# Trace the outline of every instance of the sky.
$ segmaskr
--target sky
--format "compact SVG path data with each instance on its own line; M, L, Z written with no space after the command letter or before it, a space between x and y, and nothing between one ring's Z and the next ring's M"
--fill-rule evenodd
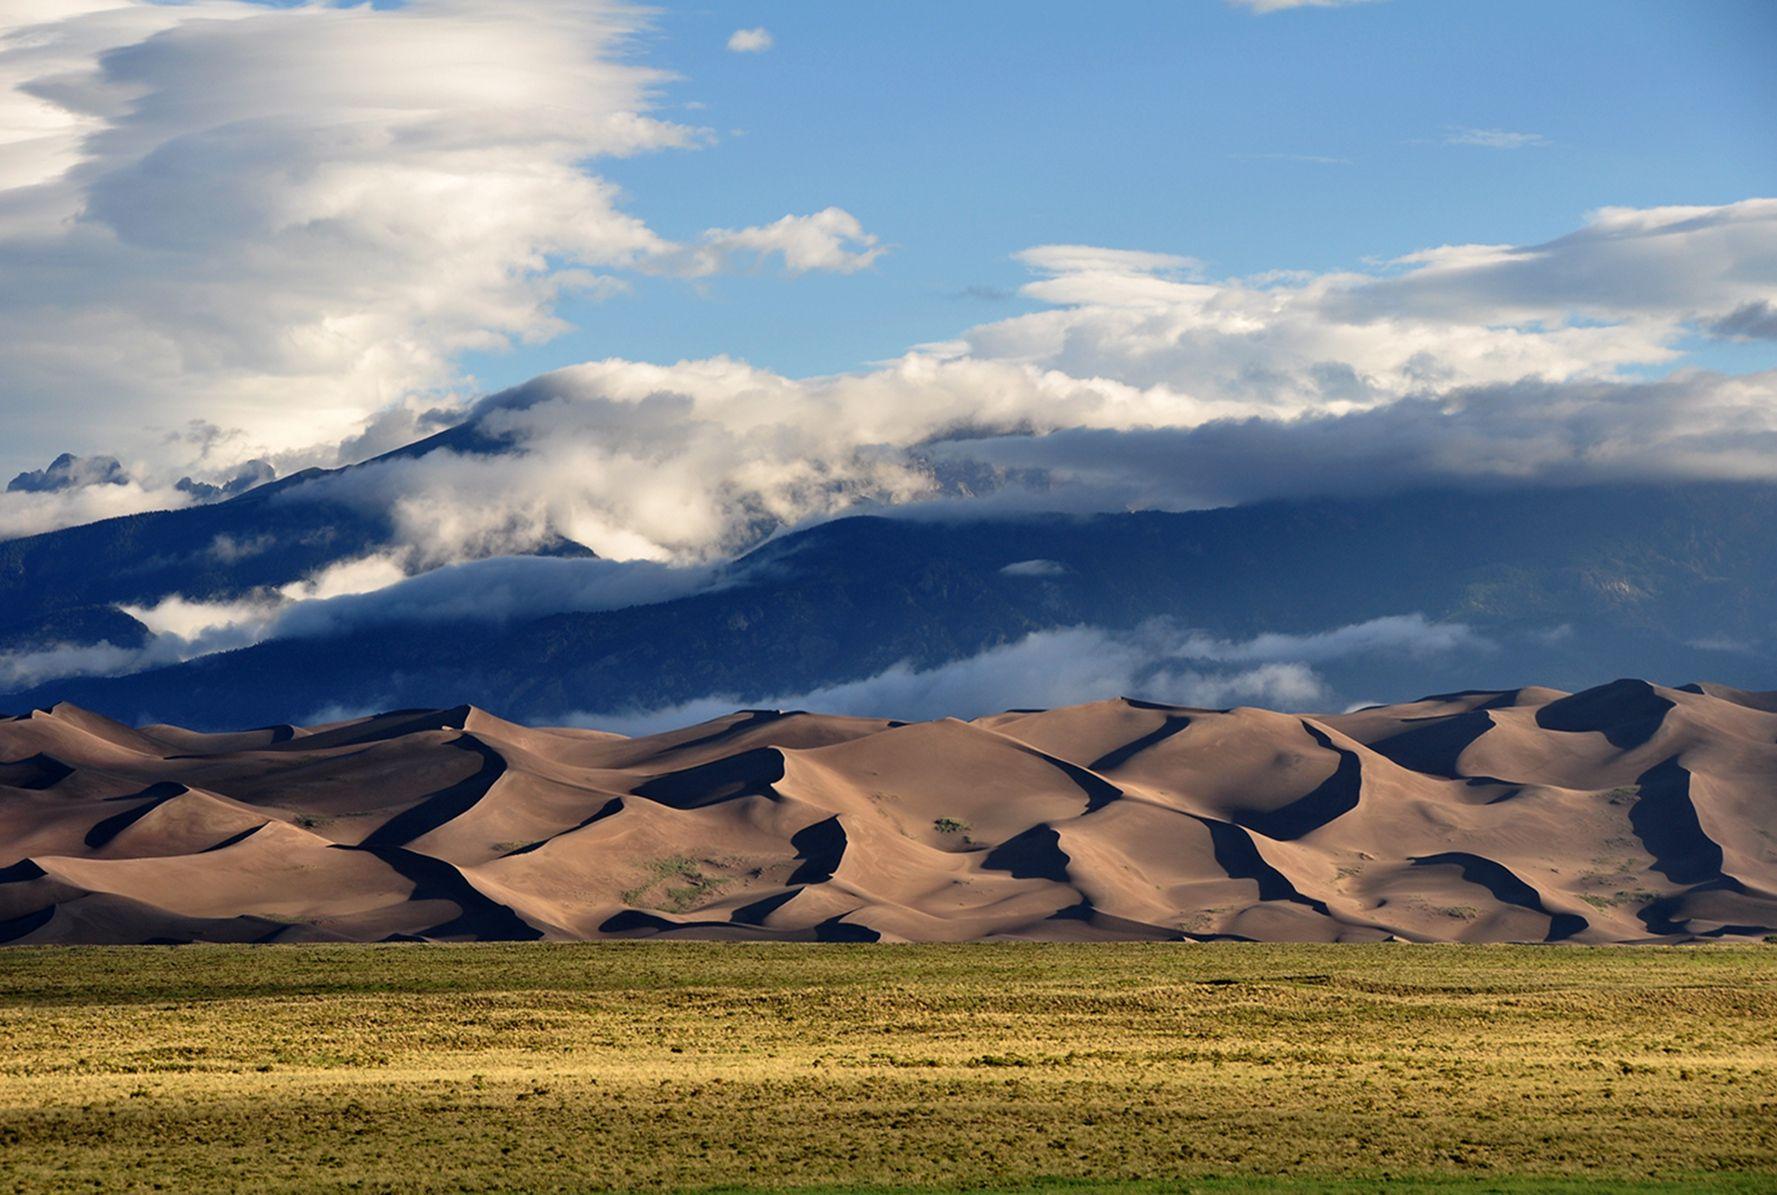
M729 352L792 375L844 370L1030 307L1012 294L1027 278L1012 255L1034 244L1082 243L1194 256L1216 275L1287 269L1334 270L1452 242L1533 244L1566 233L1594 207L1718 203L1777 192L1777 74L1768 67L1777 39L1777 8L1770 4L1629 0L1398 0L1260 13L1218 0L1085 6L988 0L971 4L702 4L664 7L647 55L685 76L667 88L666 101L708 105L682 117L716 128L719 141L700 153L647 155L604 167L656 226L675 235L837 203L893 247L867 275L783 282L772 275L723 278L700 304L665 280L642 285L625 303L569 306L582 331L538 352L476 361L478 372L497 385L577 360L616 355L659 361ZM731 30L763 24L773 35L769 52L736 55L724 49Z
M396 462L343 480L349 496L396 512L419 560L442 563L517 550L564 532L613 558L703 564L779 528L864 507L1174 508L1393 485L1660 476L1777 477L1777 80L1768 68L1777 8L1764 0L1359 0L1188 0L1175 4L627 4L617 0L419 0L383 8L216 0L14 0L0 17L0 478L23 475L0 499L0 537L199 500L203 484L353 462L473 416L513 449L495 458Z

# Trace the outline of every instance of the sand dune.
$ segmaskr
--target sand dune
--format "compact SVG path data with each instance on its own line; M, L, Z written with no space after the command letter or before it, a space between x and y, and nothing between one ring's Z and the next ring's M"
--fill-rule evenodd
M133 729L66 705L0 723L0 942L258 941L686 936L800 940L963 940L993 937L1612 942L1762 935L1777 930L1777 696L1703 684L1671 689L1627 679L1572 695L1542 688L1454 694L1334 716L1173 708L1130 700L927 724L752 710L649 738L518 726L473 708L404 711L324 726L203 734L162 725Z

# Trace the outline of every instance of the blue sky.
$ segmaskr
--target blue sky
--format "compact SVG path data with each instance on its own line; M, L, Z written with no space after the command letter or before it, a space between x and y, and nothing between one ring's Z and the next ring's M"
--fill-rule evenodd
M1389 1L1258 14L1217 0L1093 5L992 1L967 4L665 4L638 49L643 60L683 76L664 90L664 115L716 130L711 147L600 162L600 173L626 189L628 206L671 237L839 204L893 248L868 272L786 278L774 268L700 281L640 277L620 299L568 302L561 313L579 329L544 345L468 359L476 377L494 387L552 367L609 355L663 361L728 352L793 375L848 369L1034 306L1010 294L1028 277L1010 255L1033 244L1076 242L1192 255L1215 277L1280 269L1335 270L1446 243L1535 243L1572 231L1586 211L1608 205L1712 204L1776 192L1777 6L1762 0ZM1531 134L1544 140L1515 150L1449 143L1469 129ZM1708 347L1709 360L1748 367L1774 359L1768 345ZM763 54L730 53L724 46L735 28L767 27L775 44Z
M1170 508L1390 484L1657 476L1777 479L1777 5L1767 0L1181 0L1175 3L633 3L629 0L410 0L394 5L236 0L12 0L0 12L0 472L0 537L194 500L185 475L214 484L367 460L467 417L481 395L551 373L491 418L514 451L499 466L443 461L387 484L432 559L526 547L551 527L618 559L706 560L773 526L874 506L981 498L1083 509ZM750 53L729 48L739 30L761 30ZM44 470L62 452L105 459Z

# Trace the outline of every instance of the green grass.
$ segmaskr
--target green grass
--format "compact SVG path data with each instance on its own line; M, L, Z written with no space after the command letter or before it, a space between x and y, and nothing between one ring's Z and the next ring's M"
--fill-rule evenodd
M1403 1191L1777 1191L1777 949L1767 946L1643 949L1179 945L767 946L630 943L587 945L0 950L0 1189L521 1189L1367 1191L1389 1178Z
M709 875L706 869L729 866L724 861L707 859L700 862L687 856L674 855L652 860L647 867L647 874L642 883L623 892L620 897L626 905L684 913L717 896L730 880L726 877Z

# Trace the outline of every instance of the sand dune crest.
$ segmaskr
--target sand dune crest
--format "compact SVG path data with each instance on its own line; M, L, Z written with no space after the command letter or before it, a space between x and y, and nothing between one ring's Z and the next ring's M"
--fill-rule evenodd
M0 724L0 941L93 942L553 938L654 935L801 940L960 940L989 937L1604 942L1764 935L1777 927L1777 695L1623 680L1572 695L1542 688L1451 694L1331 716L1176 708L1132 700L919 724L756 709L647 738L519 726L472 707L402 711L312 728L279 726L217 735L158 725L136 730L65 705Z

